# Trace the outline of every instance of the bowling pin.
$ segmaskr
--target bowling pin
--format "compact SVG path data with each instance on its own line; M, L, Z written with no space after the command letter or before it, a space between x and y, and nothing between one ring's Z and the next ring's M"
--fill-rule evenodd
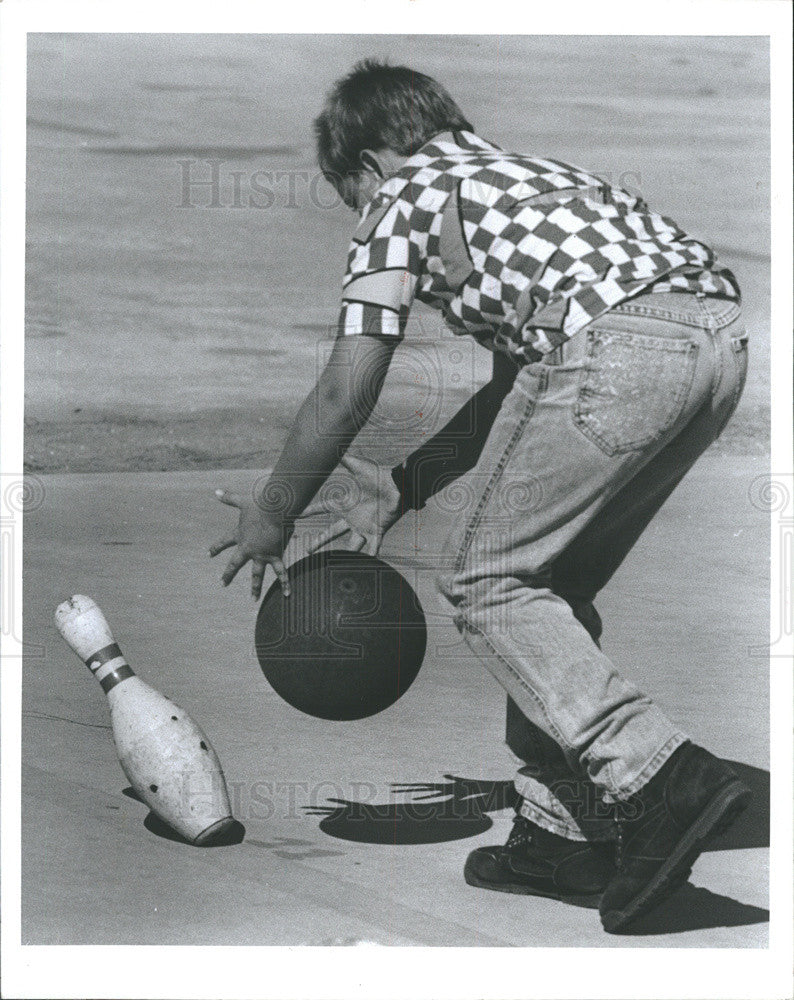
M88 596L75 595L56 608L55 624L64 639L89 668L102 687L109 702L113 735L120 763L134 790L156 815L194 845L204 845L221 837L234 823L224 776L217 756L208 739L185 711L135 675L123 656L99 607Z

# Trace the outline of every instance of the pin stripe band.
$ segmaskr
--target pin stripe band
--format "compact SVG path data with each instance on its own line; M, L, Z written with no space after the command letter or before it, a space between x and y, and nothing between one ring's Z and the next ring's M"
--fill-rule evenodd
M111 660L121 657L122 653L117 643L112 643L94 653L84 661L93 674L105 663Z
M122 681L135 675L133 671L126 663L106 675L100 681L101 687L105 693Z
M118 644L111 643L93 654L84 661L101 685L104 692L106 693L117 684L130 677L134 676L134 672L125 661Z

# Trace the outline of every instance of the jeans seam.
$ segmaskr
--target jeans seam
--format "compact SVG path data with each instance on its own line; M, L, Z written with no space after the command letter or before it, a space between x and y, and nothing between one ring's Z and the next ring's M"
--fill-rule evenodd
M522 796L518 812L521 816L545 830L569 840L586 843L587 839L578 828L574 825L550 818L530 801Z
M741 398L744 389L746 378L742 380L738 360L739 354L736 350L731 350L734 372L736 376L736 381L733 389L732 404L717 432L716 437L720 437L727 425L731 420ZM716 395L716 388L713 394ZM735 340L739 338L732 338Z
M607 825L613 822L607 818L598 822L604 836L595 836L591 827L588 827L588 835L584 834L582 830L573 818L567 823L562 819L550 817L545 811L532 800L519 792L521 800L516 811L525 818L550 832L581 843L596 842L604 844L613 842L614 836L611 829L607 830Z
M472 541L485 509L496 485L503 473L506 465L536 407L538 397L546 387L548 377L544 371L540 377L540 384L536 395L530 398L522 417L516 424L504 451L496 465L465 528L463 539L456 555L454 566L454 572L460 572L463 566Z
M613 783L607 790L610 796L617 800L624 800L633 795L646 785L655 774L678 747L689 740L688 736L679 730L665 742L642 767L636 777L624 788L616 790Z
M728 326L737 320L741 314L741 307L737 302L732 302L727 309L716 315L715 315L705 306L709 299L704 298L698 300L704 314L708 316L710 327L716 331L720 330Z
M703 328L703 318L708 318L709 325L714 324L716 328L729 325L741 314L741 307L735 302L721 315L716 317L704 307L704 299L697 299L702 312L696 314L692 312L683 312L655 307L629 303L616 305L609 312L626 315L638 315L647 318L679 322L685 325Z
M715 355L716 374L712 384L712 399L716 399L725 375L725 366L723 354L718 337L719 329L715 319L706 307L704 299L698 299L698 303L701 309L703 317L703 328L707 333Z
M530 687L509 661L493 644L485 633L469 619L464 611L459 611L455 617L456 625L460 620L468 630L475 633L481 638L492 654L506 669L515 679L526 692L529 697L536 703L547 723L552 737L560 746L569 752L575 752L573 747L569 745L552 721L549 716L546 704L537 692Z
M736 409L743 391L746 378L746 374L743 380L739 358L743 355L745 366L749 361L746 341L743 348L740 352L734 346L731 352L734 363L734 367L736 378L733 393L733 399L731 411L731 416ZM733 338L734 341L740 338Z
M613 760L607 761L605 766L604 787L610 789L616 787L616 783L614 779Z

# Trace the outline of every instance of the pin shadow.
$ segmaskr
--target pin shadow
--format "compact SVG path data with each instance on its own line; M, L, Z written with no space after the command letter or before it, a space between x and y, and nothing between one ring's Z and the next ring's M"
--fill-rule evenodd
M364 843L402 845L413 845L454 841L477 836L493 826L488 813L514 806L516 795L511 782L481 781L446 775L443 782L396 783L392 785L392 795L410 796L409 801L376 803L331 798L325 806L305 807L305 814L323 817L318 825L321 831L336 838Z
M158 837L188 846L196 846L182 836L150 810L143 821L144 828ZM203 845L199 849L210 847L228 846L241 843L245 836L245 826L236 819L223 834ZM146 805L131 786L122 790L122 794L142 804Z

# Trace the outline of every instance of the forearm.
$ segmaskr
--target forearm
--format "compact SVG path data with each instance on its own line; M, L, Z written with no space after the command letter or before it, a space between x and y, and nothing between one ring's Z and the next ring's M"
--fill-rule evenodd
M297 415L272 473L256 497L260 507L278 515L286 522L291 522L299 516L336 466L369 414L330 397L322 378L306 398Z
M289 524L300 515L336 466L370 415L377 401L396 343L396 338L342 337L335 342L328 364L302 405L271 475L258 493L257 500L262 510L268 510Z

